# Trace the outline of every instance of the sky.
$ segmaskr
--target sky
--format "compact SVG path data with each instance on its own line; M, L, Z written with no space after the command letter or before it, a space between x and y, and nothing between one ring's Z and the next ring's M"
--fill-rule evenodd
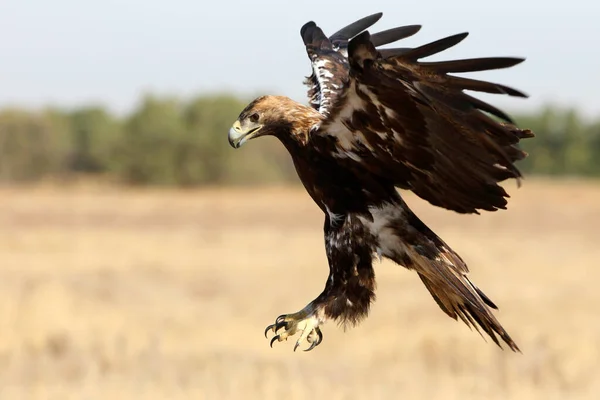
M423 24L423 29L416 35L403 41L401 47L417 46L455 33L469 31L471 36L457 46L432 59L441 59L492 56L523 56L527 62L507 70L478 73L472 76L508 84L531 95L527 100L486 95L480 97L513 112L533 110L549 103L576 107L591 116L600 116L600 2L589 0L558 1L554 0L401 0L387 1L367 0L325 1L225 0L217 1L195 0L0 0L0 107L17 106L36 108L47 106L74 107L86 104L101 104L118 113L125 113L135 107L144 93L189 97L204 93L231 92L249 98L262 94L286 95L298 101L306 101L302 78L311 72L299 31L304 22L313 20L329 34L361 17L381 11L385 14L370 32L402 25Z

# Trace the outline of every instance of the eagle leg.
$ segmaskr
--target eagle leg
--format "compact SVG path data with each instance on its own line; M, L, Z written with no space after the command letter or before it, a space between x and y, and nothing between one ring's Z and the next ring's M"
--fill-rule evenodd
M265 330L265 338L271 330L275 335L270 342L271 348L275 341L279 342L283 341L299 332L301 337L295 342L294 351L299 347L301 343L305 341L311 345L304 351L309 351L313 349L322 342L323 335L319 327L323 320L319 317L317 312L311 303L302 310L296 313L278 316L274 324L269 325Z
M294 347L295 351L304 340L310 344L306 352L321 344L323 335L319 326L332 319L343 325L354 325L367 316L371 302L375 299L375 278L372 266L373 240L363 223L357 216L349 215L337 220L335 225L330 223L330 217L326 216L325 227L325 242L330 272L323 292L303 309L296 313L278 316L274 324L268 326L265 331L265 337L271 330L275 336L270 340L271 347L275 341L281 342L300 332L300 336Z

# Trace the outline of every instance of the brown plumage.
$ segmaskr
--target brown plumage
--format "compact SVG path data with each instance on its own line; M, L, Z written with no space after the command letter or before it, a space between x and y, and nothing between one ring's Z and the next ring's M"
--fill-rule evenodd
M432 204L462 213L477 213L481 210L495 211L506 207L508 194L498 183L508 178L520 179L521 175L514 163L527 155L517 147L520 139L534 136L530 131L519 129L504 112L463 92L469 90L525 97L521 92L503 85L454 76L448 74L510 67L524 61L517 58L487 58L432 62L419 61L460 43L468 34L455 35L415 48L380 49L376 48L414 34L421 28L415 25L396 28L371 35L365 30L380 18L379 13L355 22L327 38L314 22L308 23L300 30L314 71L307 81L310 107L279 96L262 96L244 109L230 131L229 141L236 149L249 139L266 135L277 136L289 152L301 180L312 198L325 214L325 242L330 272L324 291L300 312L281 316L266 329L276 333L271 343L301 333L295 347L305 340L314 348L322 339L320 325L330 319L353 324L365 317L374 298L375 281L372 263L374 254L388 258L409 269L415 270L441 309L450 316L485 332L500 346L498 337L516 352L518 347L490 311L497 306L467 278L468 268L462 259L412 213L396 189L409 189Z

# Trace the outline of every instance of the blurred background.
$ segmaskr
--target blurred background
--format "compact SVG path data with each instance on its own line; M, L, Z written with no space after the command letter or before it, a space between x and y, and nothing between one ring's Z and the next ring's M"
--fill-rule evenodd
M103 0L84 1L0 1L0 399L175 399L184 398L229 399L384 398L597 399L600 394L599 238L600 208L600 58L598 52L600 5L592 1L577 0L562 4L540 1L356 1L332 2ZM292 343L280 343L271 350L261 333L277 315L297 311L322 291L328 272L323 246L321 213L300 185L287 154L276 140L266 137L235 152L227 143L227 131L243 107L258 94L282 94L305 103L303 77L311 72L298 29L313 19L329 34L359 18L380 11L385 14L374 30L421 23L422 31L402 44L411 47L467 30L471 36L436 59L490 56L524 56L528 61L511 69L477 74L478 78L506 83L530 94L529 100L479 96L511 113L522 127L533 129L537 137L522 143L531 156L519 164L527 179L519 190L514 182L505 183L512 197L508 210L476 216L459 215L435 208L406 192L405 197L415 212L469 263L473 281L500 306L499 318L524 352L509 354L443 314L414 274L386 261L377 265L378 299L368 320L346 332L333 324L325 325L323 345L309 353L292 353Z

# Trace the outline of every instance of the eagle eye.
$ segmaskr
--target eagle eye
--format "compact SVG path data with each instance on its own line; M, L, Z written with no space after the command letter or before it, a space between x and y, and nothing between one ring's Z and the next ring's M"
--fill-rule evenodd
M259 118L259 115L256 113L254 113L249 116L249 120L254 123L258 122Z

